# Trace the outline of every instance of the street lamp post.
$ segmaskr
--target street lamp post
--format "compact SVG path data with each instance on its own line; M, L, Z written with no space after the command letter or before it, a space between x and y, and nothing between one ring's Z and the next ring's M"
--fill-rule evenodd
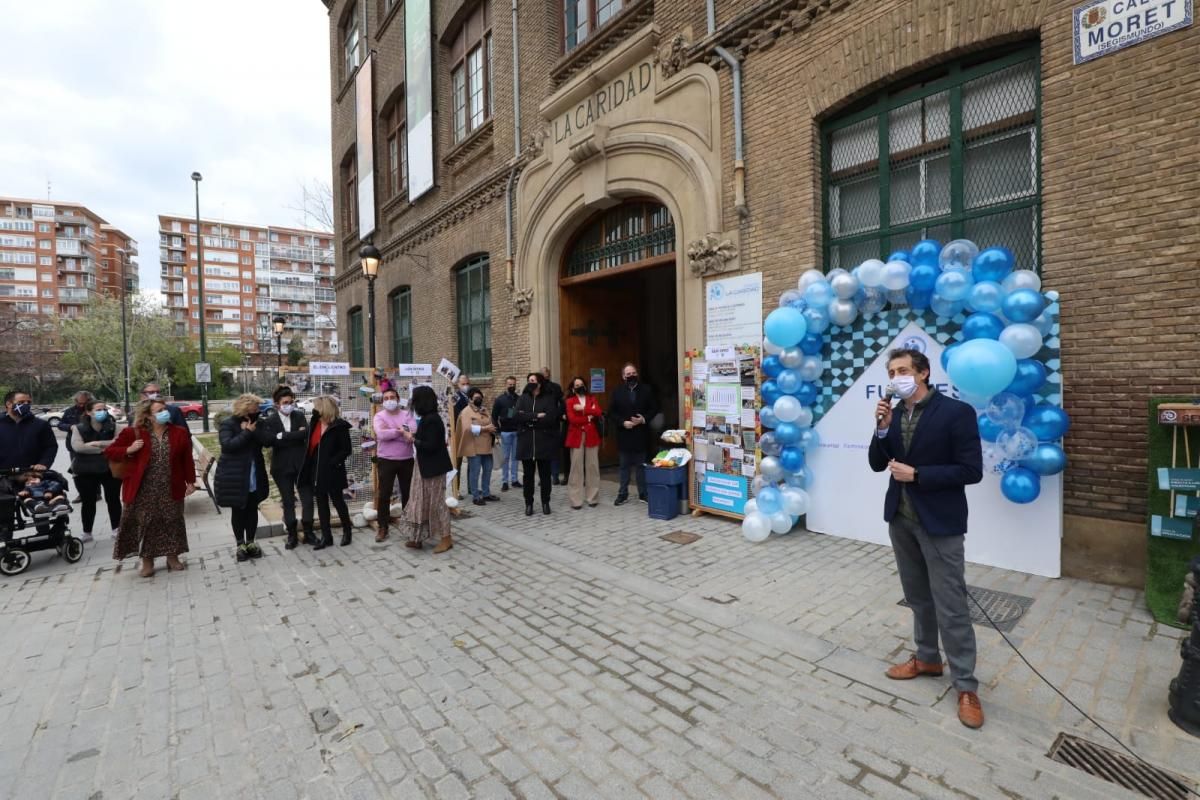
M369 367L374 370L377 366L376 361L376 333L375 310L375 281L377 277L379 263L381 256L380 251L373 245L368 243L360 249L360 257L363 272L368 284L368 317Z
M286 319L282 316L275 316L272 321L274 332L276 337L277 351L277 369L281 370L282 366L282 337L286 323Z
M202 179L202 174L195 170L191 175L195 188L195 206L197 245L198 299L200 326L199 356L201 362L206 362L206 327L204 283L203 234L201 223L199 197L199 184ZM209 432L208 387L207 383L202 383L202 428L205 433Z

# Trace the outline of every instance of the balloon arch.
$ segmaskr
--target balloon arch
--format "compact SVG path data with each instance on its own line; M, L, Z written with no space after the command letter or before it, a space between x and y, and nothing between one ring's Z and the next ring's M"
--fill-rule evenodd
M890 309L908 308L962 323L942 352L942 363L960 398L977 409L986 469L1001 474L1000 490L1011 503L1032 503L1041 494L1040 477L1064 471L1067 459L1060 443L1070 421L1060 405L1037 399L1050 374L1042 346L1058 324L1058 292L1041 292L1041 280L1033 269L1014 269L1013 253L1002 247L978 248L972 241L959 239L942 246L934 240L919 241L910 252L897 251L885 262L871 258L850 271L836 268L827 274L812 268L800 276L797 288L785 291L765 321L760 416L762 458L753 485L754 498L746 502L743 533L749 541L762 542L772 533L787 533L808 510L813 476L805 455L819 445L813 406L821 395L820 380L826 368L827 335Z

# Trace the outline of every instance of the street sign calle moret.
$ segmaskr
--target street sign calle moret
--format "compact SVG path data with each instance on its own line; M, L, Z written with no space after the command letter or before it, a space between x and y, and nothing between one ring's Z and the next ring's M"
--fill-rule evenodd
M1078 65L1136 44L1191 25L1193 21L1193 0L1095 0L1073 9L1074 64Z

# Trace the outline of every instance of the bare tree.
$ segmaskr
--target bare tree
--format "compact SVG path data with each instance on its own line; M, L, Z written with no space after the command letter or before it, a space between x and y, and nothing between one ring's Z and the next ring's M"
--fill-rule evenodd
M331 232L335 231L333 196L332 186L327 182L319 179L313 179L310 183L300 185L299 201L286 207L300 215L300 226L304 228L315 228Z

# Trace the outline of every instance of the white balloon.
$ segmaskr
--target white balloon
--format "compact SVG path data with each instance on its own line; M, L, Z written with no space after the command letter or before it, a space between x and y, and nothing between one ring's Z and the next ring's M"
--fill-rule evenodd
M445 498L445 503L447 507L452 508L456 508L459 506L459 502L457 498L448 494Z
M831 286L837 298L844 300L852 299L858 291L860 284L857 278L843 270L840 274L835 275L831 273L828 279Z
M802 406L799 414L793 422L796 425L801 428L806 428L811 427L813 420L813 413L810 407Z
M376 520L378 517L378 511L373 507L366 505L362 510L361 515L368 522Z
M832 283L833 278L840 275L847 274L851 274L846 269L838 267L831 270L827 273L825 275L826 280Z
M802 489L789 486L782 491L784 511L790 515L795 516L801 516L807 513L809 502L809 494Z
M890 291L896 291L906 289L909 284L909 278L911 270L911 265L903 261L891 261L886 264L884 268L883 279L883 287Z
M858 268L858 276L862 286L869 288L876 288L882 285L884 278L884 273L885 263L877 259L868 259L861 264Z
M756 512L746 516L742 523L742 530L744 538L751 543L758 543L766 540L769 536L771 532L771 522L769 518L760 512Z
M792 518L786 511L780 511L771 515L770 519L771 531L777 534L784 534L790 531L793 525Z
M803 381L816 381L823 373L824 367L824 363L821 357L816 355L804 355L798 366L798 372Z
M1000 343L1009 348L1018 359L1034 357L1041 348L1043 343L1042 335L1036 327L1027 323L1015 323L1006 326L999 336Z
M366 520L362 514L357 514L352 517L352 522L353 526L357 528L361 528L366 526Z
M783 395L777 399L772 408L777 418L782 422L794 422L800 415L803 407L798 398L791 395Z
M394 518L399 518L403 513L403 506L398 503L390 506L389 511L390 516Z
M762 475L767 481L774 482L780 480L784 474L784 470L780 461L777 457L771 456L766 456L761 460L760 469Z
M858 313L857 307L852 300L847 300L839 299L834 301L828 306L829 318L832 324L839 326L846 326L852 324L857 317Z
M1036 291L1040 291L1041 285L1041 280L1037 273L1029 269L1020 269L1014 271L1004 278L1002 285L1006 293L1011 293L1019 289L1028 288Z
M790 347L785 349L779 354L780 362L785 368L794 369L800 366L804 357L803 351L798 347Z
M800 277L798 281L798 289L802 294L812 283L827 279L821 270L812 268L805 271Z
M764 338L763 343L763 350L766 355L778 355L785 349L775 344L768 339Z
M758 512L757 499L751 498L744 503L743 516L748 516Z

